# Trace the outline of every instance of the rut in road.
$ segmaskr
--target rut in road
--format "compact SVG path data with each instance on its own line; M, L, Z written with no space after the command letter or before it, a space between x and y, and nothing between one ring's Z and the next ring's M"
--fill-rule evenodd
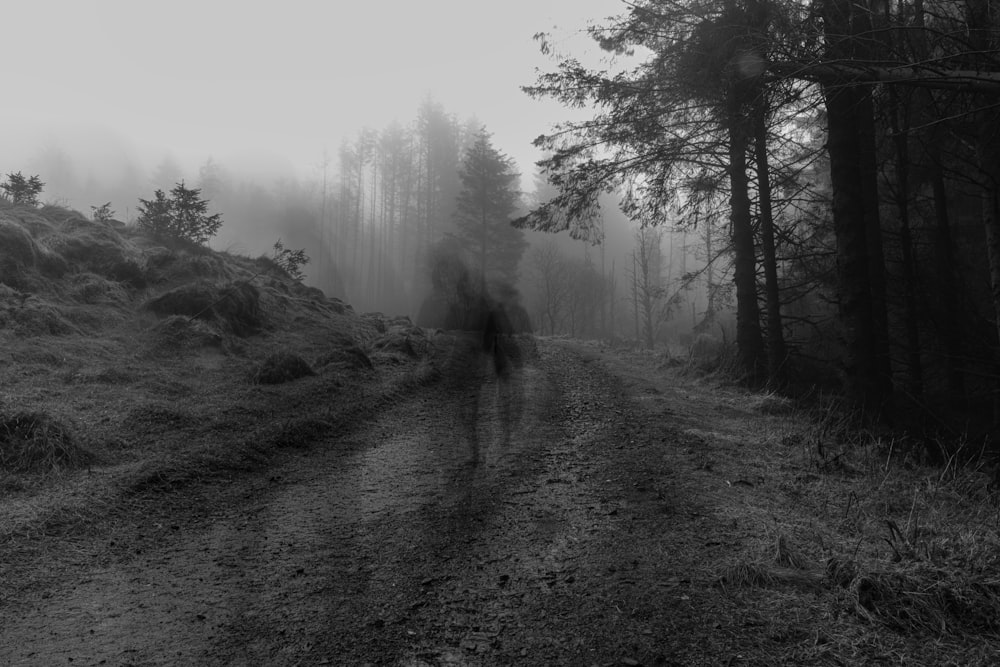
M87 572L70 572L38 602L23 601L4 614L0 664L160 664L257 664L446 663L475 662L517 632L517 602L502 586L526 573L540 577L572 556L574 535L566 533L586 489L579 488L585 476L574 457L574 438L607 416L596 410L599 397L572 375L570 354L553 349L501 381L480 361L410 396L346 438L308 452L268 478L246 479L221 492L225 498L204 521L165 516L169 538L150 550ZM475 580L501 559L517 567L486 584ZM574 502L560 502L558 496L572 492ZM477 622L477 609L489 612Z

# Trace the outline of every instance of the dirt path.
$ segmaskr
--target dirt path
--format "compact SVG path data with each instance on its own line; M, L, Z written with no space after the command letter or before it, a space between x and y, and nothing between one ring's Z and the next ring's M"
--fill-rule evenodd
M87 555L69 566L57 555L50 564L67 572L53 573L45 588L8 602L2 612L1 664L144 664L241 663L252 664L471 663L601 653L579 618L566 618L565 637L546 623L546 599L576 590L586 599L586 584L577 573L588 558L587 544L602 533L602 519L615 511L614 479L601 479L585 446L618 434L624 422L605 383L591 384L576 357L553 347L538 361L501 382L485 365L466 369L408 398L360 430L319 450L312 450L265 477L191 490L192 506L135 517L138 523L123 522L111 533L67 546Z
M742 425L751 415L726 409L722 399L589 348L546 342L535 360L502 382L481 362L452 363L443 379L406 397L362 427L296 454L267 474L196 486L160 498L94 532L61 540L37 555L48 576L0 600L0 665L153 665L180 664L314 665L561 665L772 664L776 650L790 664L812 662L828 612L811 591L753 590L753 604L714 585L721 569L754 531L743 496L757 483L752 460L745 465L697 435L709 424L725 444L726 424Z

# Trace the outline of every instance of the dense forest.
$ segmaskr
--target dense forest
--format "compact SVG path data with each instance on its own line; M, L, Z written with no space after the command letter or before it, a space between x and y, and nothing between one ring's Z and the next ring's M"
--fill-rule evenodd
M542 166L558 194L519 221L524 227L567 231L588 239L599 233L598 197L605 191L623 191L623 211L646 225L679 224L695 229L711 219L728 230L722 251L732 259L739 372L749 384L783 387L829 376L861 412L890 423L924 426L936 432L987 434L996 423L1000 263L996 95L1000 90L1000 28L995 5L986 0L949 1L745 0L706 2L639 0L622 15L590 31L611 56L607 70L587 68L569 55L557 54L558 67L526 90L534 96L555 98L570 106L598 110L585 121L568 123L537 141L551 153ZM545 34L537 35L543 49L553 48Z

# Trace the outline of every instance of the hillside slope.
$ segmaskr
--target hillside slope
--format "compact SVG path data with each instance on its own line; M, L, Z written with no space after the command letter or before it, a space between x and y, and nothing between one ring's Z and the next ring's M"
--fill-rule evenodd
M188 244L158 240L116 222L95 222L60 207L26 208L0 203L0 477L0 536L36 530L95 512L149 485L175 484L191 478L262 465L276 449L303 444L351 421L351 415L369 410L401 388L430 376L428 337L405 318L389 321L379 316L358 316L350 306L294 281L268 258L251 259Z

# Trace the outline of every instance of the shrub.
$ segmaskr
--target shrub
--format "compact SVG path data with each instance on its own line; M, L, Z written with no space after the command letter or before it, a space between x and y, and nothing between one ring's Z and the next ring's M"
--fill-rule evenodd
M304 249L293 250L285 248L281 239L278 239L273 246L273 254L271 258L276 265L290 277L294 280L301 282L305 276L301 269L311 260L306 254Z
M108 202L98 207L91 206L93 222L108 222L113 219L115 212L111 208L111 202Z

